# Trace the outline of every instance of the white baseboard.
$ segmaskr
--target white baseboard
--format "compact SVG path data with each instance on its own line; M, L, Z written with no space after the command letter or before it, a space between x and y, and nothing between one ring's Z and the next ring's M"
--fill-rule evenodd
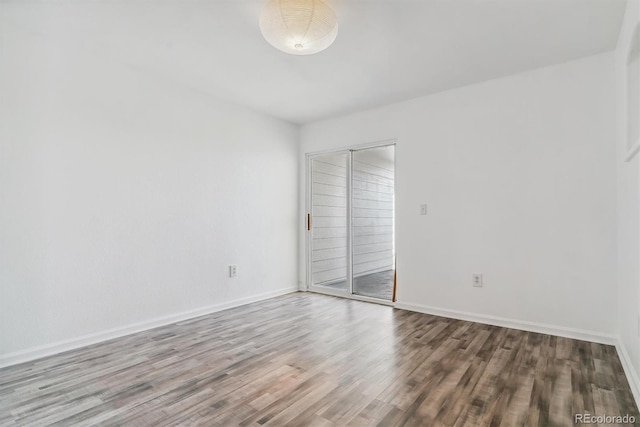
M191 310L155 318L121 327L111 329L49 344L6 354L0 356L0 368L31 361L56 354L127 335L167 325L224 310L298 291L296 287L286 288L238 299L219 304L211 305Z
M620 359L622 366L630 387L637 406L640 407L640 381L638 377L638 373L631 362L631 359L621 339L619 337L616 343L616 350Z
M615 336L596 332L532 322L480 314L440 308L422 305L410 304L398 301L394 304L396 308L439 316L485 324L515 329L581 340L610 345L615 345L618 341Z

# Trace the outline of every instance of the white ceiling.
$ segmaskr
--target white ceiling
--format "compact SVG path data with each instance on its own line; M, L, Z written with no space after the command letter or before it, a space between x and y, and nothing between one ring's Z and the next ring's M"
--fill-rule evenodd
M155 73L214 96L296 123L303 123L461 86L610 50L615 47L626 0L328 0L336 10L340 27L336 42L327 50L312 56L291 56L275 50L262 37L257 26L262 0L72 0L51 0L41 1L13 0L0 3L0 19L50 36L82 41L89 49L150 73Z

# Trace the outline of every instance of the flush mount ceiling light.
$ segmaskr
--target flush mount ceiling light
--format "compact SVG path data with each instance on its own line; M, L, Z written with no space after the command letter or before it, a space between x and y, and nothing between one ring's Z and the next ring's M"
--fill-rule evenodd
M338 25L336 16L332 9L320 0L267 0L260 17L259 26L264 37L271 45L284 52L296 55L309 55L322 51L331 45L337 36Z

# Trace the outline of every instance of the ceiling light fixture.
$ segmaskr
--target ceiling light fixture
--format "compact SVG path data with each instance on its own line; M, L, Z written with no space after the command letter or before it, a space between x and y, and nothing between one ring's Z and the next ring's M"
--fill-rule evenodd
M284 52L296 55L309 55L322 51L331 45L337 36L338 24L336 16L332 9L320 0L267 0L260 17L259 26L264 37L271 45Z

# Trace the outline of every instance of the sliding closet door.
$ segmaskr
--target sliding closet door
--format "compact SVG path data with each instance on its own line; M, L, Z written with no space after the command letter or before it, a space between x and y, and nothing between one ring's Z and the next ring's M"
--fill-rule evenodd
M310 240L309 269L310 275L309 279L311 288L322 292L348 295L350 291L349 268L348 261L349 255L348 250L349 244L347 203L349 194L348 180L350 153L346 151L312 156L309 161L310 177L310 210L308 218L308 225Z
M395 277L394 210L395 145L388 145L313 155L308 157L309 188L307 227L308 231L308 281L310 290L341 296L391 301L394 291Z
M394 256L394 229L395 147L394 145L352 151L351 190L352 258L353 294L380 299L391 300L393 291L395 267Z

